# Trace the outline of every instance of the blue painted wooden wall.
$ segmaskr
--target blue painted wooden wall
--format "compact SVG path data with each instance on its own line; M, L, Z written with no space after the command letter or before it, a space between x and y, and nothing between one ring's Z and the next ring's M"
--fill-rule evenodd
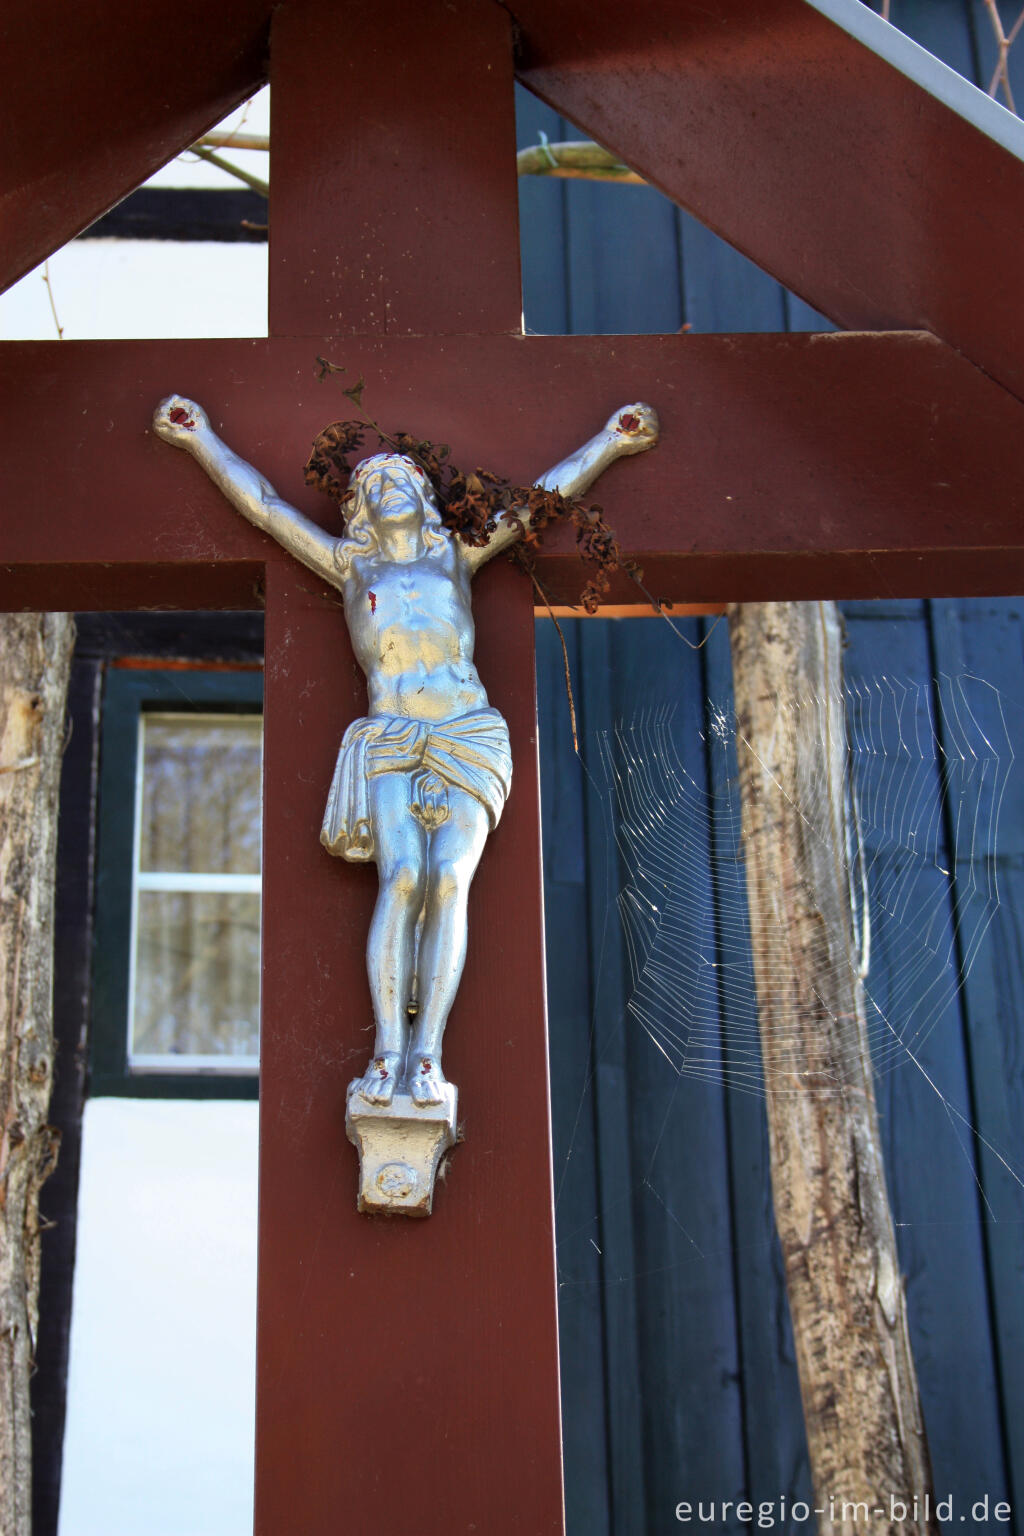
M612 835L598 740L645 704L678 700L673 729L678 756L713 805L733 792L724 758L708 749L707 711L730 706L731 684L725 623L696 651L657 618L566 623L583 759L573 754L560 646L550 620L538 622L545 858L566 1482L570 1536L638 1536L685 1528L673 1514L679 1501L717 1501L765 1501L783 1531L814 1528L780 1512L811 1492L782 1268L772 1220L763 1099L728 1085L732 1023L750 1008L725 967L719 989L723 1076L678 1075L628 1013L629 963L615 900L627 876ZM937 1490L955 1501L951 1526L1024 1533L1024 1059L1021 1018L1024 1001L1024 784L1011 774L1002 810L998 865L1000 900L987 941L914 1055L878 1075L879 1111ZM537 332L822 329L820 317L651 189L526 179L521 185L526 323ZM972 671L1000 689L1012 726L1023 702L1024 604L1002 601L850 604L847 672L854 685L896 672L926 684L914 707L937 710L946 679ZM964 74L987 81L995 55L981 0L894 0L894 20ZM732 928L730 882L720 879L724 826L714 814L696 825L692 902L723 938ZM989 781L952 786L936 750L931 792L947 838L958 817L988 814ZM524 92L520 102L520 144L583 135ZM902 960L898 930L884 929L873 952L870 986L883 1000ZM954 954L956 894L973 872L962 859L936 895ZM970 1522L973 1503L1011 1503L1011 1522ZM872 881L883 886L899 849L872 847ZM701 1529L743 1531L734 1509ZM708 620L680 621L692 645L705 637ZM1024 99L1024 57L1015 62Z

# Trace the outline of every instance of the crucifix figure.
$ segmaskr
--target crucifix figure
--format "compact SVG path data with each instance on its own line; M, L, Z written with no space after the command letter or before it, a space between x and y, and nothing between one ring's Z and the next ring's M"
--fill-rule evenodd
M328 534L279 497L268 481L220 440L197 403L172 395L158 406L153 426L165 441L188 450L237 510L342 594L351 643L367 679L368 713L344 733L320 838L332 855L378 864L379 893L369 933L367 963L375 1026L374 1057L350 1091L368 1105L388 1109L401 1091L419 1111L442 1106L448 1087L441 1066L442 1040L466 956L468 892L487 837L500 816L512 781L507 724L489 701L475 666L470 582L482 565L514 543L529 520L499 521L484 547L469 546L443 526L430 482L419 464L398 453L381 453L360 462L353 472L354 497L343 536ZM658 417L648 405L622 407L586 445L554 467L537 483L571 497L584 492L614 459L644 451L658 441Z

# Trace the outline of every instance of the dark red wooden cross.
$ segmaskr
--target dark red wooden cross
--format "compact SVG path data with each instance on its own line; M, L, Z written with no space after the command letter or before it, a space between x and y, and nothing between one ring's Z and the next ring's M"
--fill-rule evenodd
M316 835L343 726L363 711L363 686L333 594L232 513L197 468L147 431L154 402L173 388L203 401L224 437L310 515L329 523L332 512L301 486L300 468L314 433L348 406L335 383L317 381L318 353L367 381L367 402L381 421L451 443L459 456L528 480L587 437L621 401L646 397L661 411L664 439L656 452L611 470L599 491L607 515L658 597L681 600L1000 592L1024 587L1018 357L993 323L990 293L960 303L974 275L961 267L943 280L934 331L834 336L525 338L520 333L510 14L491 0L389 0L343 10L329 0L296 0L277 9L271 37L274 131L269 340L9 345L0 405L6 507L0 542L0 600L7 608L266 607L266 813L256 1530L266 1536L557 1533L563 1524L542 944L531 589L499 561L477 583L479 672L511 727L517 779L507 813L487 849L472 895L470 953L445 1056L460 1089L467 1136L428 1222L373 1221L355 1214L355 1155L344 1135L344 1085L366 1056L371 1018L363 960L374 877L323 855ZM715 140L715 114L705 86L711 21L729 22L736 4L575 5L528 3L523 75L589 123L674 190L681 173L664 133ZM875 91L878 64L798 0L771 8L775 74L752 70L734 48L718 57L725 96L753 93L784 207L803 196L792 147L776 152L787 96L770 97L787 57L800 77L810 56L826 74ZM805 296L844 319L923 326L933 285L905 249L892 265L856 250L877 299L864 320L840 271L824 175L817 183L828 259L805 257ZM751 194L754 246L786 247L773 192L754 188L756 153L734 134L743 155L708 184L727 230L745 214L721 189ZM930 97L887 80L880 110L915 127L892 163L909 164L934 131ZM543 558L542 575L555 600L571 601L581 578L564 534ZM1020 170L971 129L958 163L994 167L1020 212ZM687 112L650 103L675 67ZM643 24L647 53L619 47L616 29ZM918 201L903 223L927 234L930 208ZM961 145L962 125L945 113L947 140Z

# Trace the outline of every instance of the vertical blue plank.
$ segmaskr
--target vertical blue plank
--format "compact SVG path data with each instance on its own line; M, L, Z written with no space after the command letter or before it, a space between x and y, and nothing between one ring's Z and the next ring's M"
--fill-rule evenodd
M794 294L786 291L785 296L786 323L785 330L792 332L808 331L816 333L834 331L837 327L822 314Z
M894 24L930 52L968 79L977 83L979 64L973 17L981 18L982 0L894 0L892 16Z
M660 618L645 620L612 621L616 666L612 687L621 734L613 748L620 771L631 765L639 790L626 793L639 853L629 870L644 869L642 893L661 909L660 929L650 958L672 967L677 954L688 958L677 970L677 989L653 1017L686 1038L691 1070L681 1072L666 1057L629 1009L630 983L621 999L624 1017L633 1177L635 1293L643 1396L643 1439L647 1461L648 1529L663 1529L678 1501L732 1501L733 1513L718 1523L723 1532L741 1531L733 1512L744 1492L739 1362L732 1278L733 1264L723 1086L717 1036L705 1028L718 1003L714 983L715 929L704 757L699 729L703 714L700 658ZM673 711L663 731L633 729L664 705ZM698 624L690 619L679 625L694 643Z
M520 246L522 274L524 321L529 331L545 334L564 334L569 330L568 291L568 260L566 244L566 182L552 178L524 176L519 178ZM565 137L563 119L522 86L516 85L517 148L522 148L540 142L542 132L554 143Z
M591 1046L591 996L582 772L572 744L561 647L550 618L536 623L546 951L552 1097L553 1160L556 1201L556 1241L567 1536L609 1536L609 1481L604 1394L603 1314L597 1216L598 1199ZM578 676L578 635L570 624L565 631L574 671Z
M785 327L784 291L776 281L690 215L680 210L678 220L684 292L685 317L694 333L782 331Z
M931 603L935 654L939 672L952 681L964 672L992 685L973 687L970 698L979 728L1004 760L1007 737L1017 756L1004 783L1001 774L974 774L969 782L976 804L962 808L970 820L976 813L981 830L992 829L998 887L991 925L965 973L963 995L976 1130L979 1177L987 1202L981 1229L986 1247L1012 1505L1018 1511L1024 1504L1024 1187L1024 1041L1019 1023L1024 1015L1024 758L1021 747L1024 736L1024 605L1016 598ZM973 863L965 849L954 870L958 887L976 888L990 873L981 867L980 848ZM975 949L966 935L962 950Z
M654 188L574 180L567 182L568 247L570 263L570 326L573 332L597 334L620 333L669 333L679 331L683 321L674 205Z
M943 782L930 687L932 668L923 605L910 603L848 604L848 720L851 740L869 749L856 753L858 790L870 892L871 956L866 988L877 1096L893 1215L906 1285L910 1328L937 1493L953 1496L962 1511L986 1491L994 1502L1007 1497L978 1183L971 1135L945 1104L971 1118L971 1091L958 998L947 848L941 822L932 815L941 805ZM904 830L902 842L888 835L884 823L890 818ZM927 850L932 833L936 840L934 856Z
M622 1008L627 974L613 902L621 879L596 767L590 767L585 793L586 842L588 873L588 916L592 969L594 1083L599 1179L597 1247L600 1255L605 1333L605 1390L610 1466L610 1527L616 1536L643 1536L646 1530L646 1459L643 1432L644 1398L643 1367L638 1348L638 1299L633 1278L636 1269L635 1234L636 1171L633 1160L627 1041ZM614 621L578 620L580 668L578 706L583 750L589 761L596 755L596 738L613 730L614 714L610 685L616 657Z

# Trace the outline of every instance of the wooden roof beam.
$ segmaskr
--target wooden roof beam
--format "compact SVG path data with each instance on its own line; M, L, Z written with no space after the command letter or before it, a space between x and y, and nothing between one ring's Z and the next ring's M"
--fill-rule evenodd
M0 258L0 290L6 288L90 224L255 91L266 79L270 0L227 0L194 13L154 0L96 6L63 0L43 8L27 0L11 0L4 10L0 100L0 135L5 146L0 181L0 221L5 233Z
M1024 399L1024 286L1020 281L1020 232L1024 219L1024 124L854 0L772 0L753 8L744 0L644 0L627 9L588 0L515 0L523 40L519 76L525 84L813 306L847 329L928 329Z

